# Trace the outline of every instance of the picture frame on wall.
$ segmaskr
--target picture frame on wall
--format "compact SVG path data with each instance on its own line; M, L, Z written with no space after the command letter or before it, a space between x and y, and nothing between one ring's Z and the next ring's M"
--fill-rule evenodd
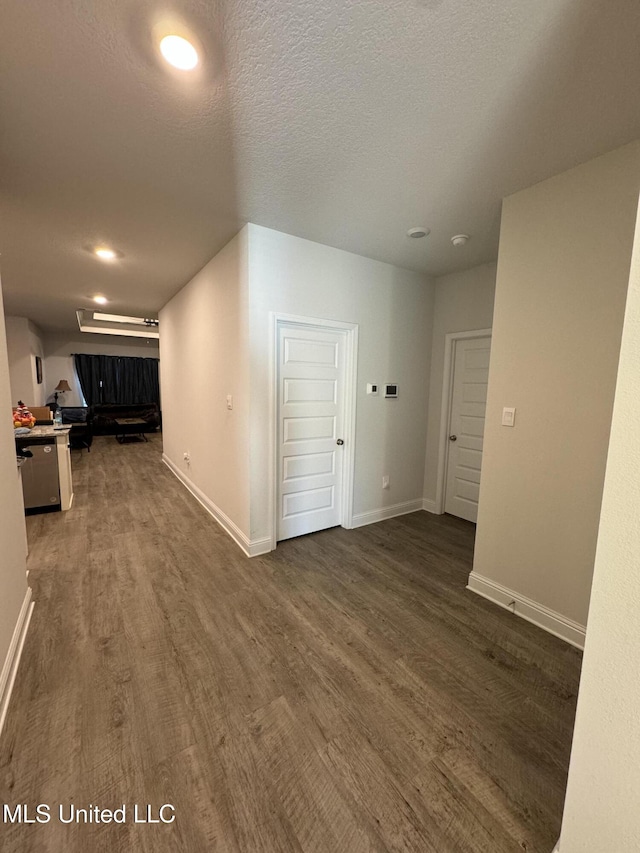
M42 384L43 379L42 372L42 361L39 356L35 356L35 360L36 374L37 384Z

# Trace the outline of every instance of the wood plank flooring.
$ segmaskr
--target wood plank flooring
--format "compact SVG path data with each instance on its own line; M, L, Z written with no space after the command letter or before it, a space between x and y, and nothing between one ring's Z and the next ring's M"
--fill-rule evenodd
M52 806L49 824L0 824L0 848L6 853L152 852L191 853L406 853L550 853L559 833L581 657L575 649L465 590L472 554L474 526L455 518L418 513L349 532L339 528L282 543L274 554L249 561L160 462L161 436L151 436L149 444L117 444L113 438L96 438L91 453L74 453L75 502L71 511L28 518L30 578L36 605L0 748L1 803ZM59 804L68 818L69 807L127 808L126 824L59 823ZM158 808L166 802L176 807L172 824L133 823L133 806Z

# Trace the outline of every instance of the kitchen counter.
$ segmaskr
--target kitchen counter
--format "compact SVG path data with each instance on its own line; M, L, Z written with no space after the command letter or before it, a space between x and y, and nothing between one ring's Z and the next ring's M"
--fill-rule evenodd
M52 439L56 446L60 500L60 507L62 511L70 510L73 500L73 491L71 462L69 446L69 433L71 429L70 425L57 429L50 425L45 426L35 426L27 433L14 435L17 447L28 448L29 444L35 444L42 443L42 439Z
M35 426L27 433L15 435L16 441L30 440L30 438L43 437L56 437L60 435L66 435L70 432L71 426L64 426L60 428L55 428L52 426Z

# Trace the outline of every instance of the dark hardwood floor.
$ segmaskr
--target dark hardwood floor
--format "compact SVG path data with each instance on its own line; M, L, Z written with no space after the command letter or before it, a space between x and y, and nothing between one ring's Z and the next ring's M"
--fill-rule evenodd
M350 853L396 851L483 853L550 853L559 833L581 657L575 649L465 590L472 557L473 525L454 518L418 513L349 532L339 528L282 543L273 554L249 561L160 462L161 438L154 435L148 444L119 444L112 438L97 438L90 453L74 453L75 504L70 512L29 517L30 575L36 605L0 746L0 790L3 804L51 805L49 824L0 824L0 848L6 853L151 852L166 853ZM126 824L61 824L57 818L60 804L67 819L70 807L127 808ZM176 807L172 824L134 823L133 808L158 810L165 802Z

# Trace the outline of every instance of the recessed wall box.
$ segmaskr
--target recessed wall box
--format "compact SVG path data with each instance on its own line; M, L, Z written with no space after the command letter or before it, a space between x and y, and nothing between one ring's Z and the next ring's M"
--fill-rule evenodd
M385 384L385 398L398 398L398 388L397 384Z

